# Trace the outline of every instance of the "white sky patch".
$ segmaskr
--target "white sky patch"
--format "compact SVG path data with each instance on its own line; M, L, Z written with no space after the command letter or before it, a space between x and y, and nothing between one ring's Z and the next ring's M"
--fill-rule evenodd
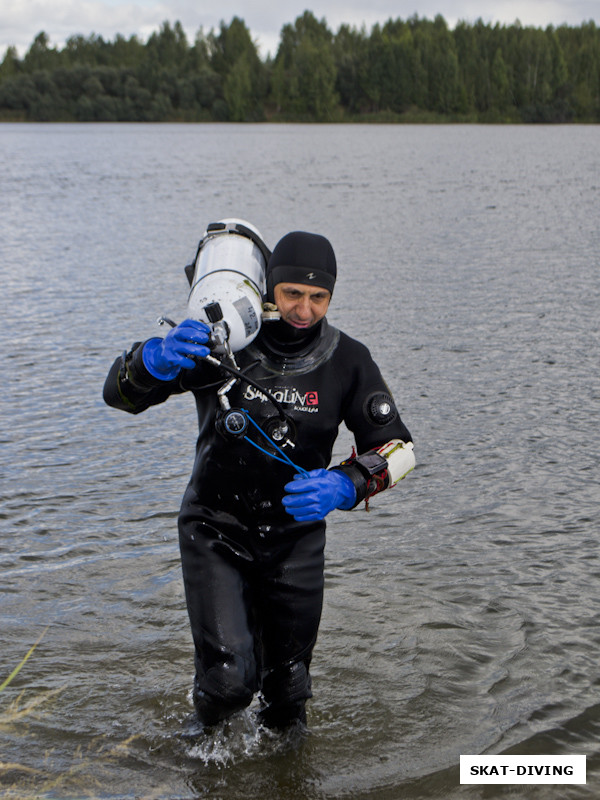
M600 4L595 0L583 0L570 2L565 0L500 0L493 2L478 2L474 0L464 0L464 2L451 2L447 4L461 10L457 11L452 22L452 27L460 20L473 22L480 18L487 23L511 24L518 20L525 26L546 27L550 25L558 26L562 24L577 26L592 18L600 19Z
M24 54L40 31L45 31L52 46L62 47L69 36L79 34L88 37L94 33L110 41L119 33L127 38L135 34L143 41L165 21L173 23L180 21L191 44L200 27L206 33L212 29L218 30L221 19L228 24L235 15L244 20L263 57L269 53L275 55L283 25L291 24L309 8L318 20L325 19L333 33L344 23L359 29L364 25L368 33L376 22L384 23L389 19L407 19L415 14L431 19L440 13L452 29L460 19L471 23L480 18L486 23L512 24L518 18L523 25L543 26L565 24L576 26L591 19L600 22L600 3L596 0L465 0L378 0L367 4L362 0L323 0L311 4L303 0L281 0L276 5L270 0L225 0L218 4L204 0L175 0L171 2L156 0L2 0L0 7L0 58L10 44L16 46L20 56Z

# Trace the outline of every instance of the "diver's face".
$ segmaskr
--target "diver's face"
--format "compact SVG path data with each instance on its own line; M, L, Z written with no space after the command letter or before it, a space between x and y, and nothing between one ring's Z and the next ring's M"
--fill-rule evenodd
M283 320L295 328L300 329L308 329L325 317L331 297L331 292L323 288L293 283L279 283L274 288L274 299Z

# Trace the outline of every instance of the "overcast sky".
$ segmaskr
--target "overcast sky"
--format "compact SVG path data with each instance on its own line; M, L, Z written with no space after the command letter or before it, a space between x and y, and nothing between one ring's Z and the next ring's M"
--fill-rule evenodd
M16 46L21 56L27 50L35 37L42 29L49 37L51 45L61 47L69 36L79 33L87 37L93 33L111 41L118 32L126 37L136 34L143 41L165 21L182 23L190 43L201 26L205 32L218 28L221 20L229 23L235 15L244 20L258 46L263 57L269 52L275 55L282 26L292 22L308 8L319 19L324 19L334 33L343 22L359 28L364 24L368 32L375 23L397 18L406 19L414 14L431 19L441 13L451 28L460 20L472 22L481 17L485 23L511 24L518 18L522 24L540 27L564 24L575 26L592 19L600 25L600 0L320 0L312 3L308 0L223 0L219 2L204 0L75 0L0 0L0 58L10 44Z

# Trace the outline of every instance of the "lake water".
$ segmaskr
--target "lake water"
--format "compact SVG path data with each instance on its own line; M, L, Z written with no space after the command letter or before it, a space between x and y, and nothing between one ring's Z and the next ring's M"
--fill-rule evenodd
M596 798L600 776L600 561L598 557L600 428L600 127L116 125L2 125L0 129L0 263L3 316L1 349L0 684L43 633L36 651L0 698L0 787L7 796L254 800L382 800L524 798ZM416 442L417 468L402 484L372 502L371 512L333 513L328 526L325 609L314 660L308 736L280 737L256 729L252 710L198 742L181 736L191 705L192 647L182 589L176 532L177 509L192 463L196 421L191 397L176 398L135 418L103 406L102 387L109 365L134 340L156 334L160 312L181 320L188 294L184 270L207 223L230 215L251 220L271 246L290 229L324 232L336 248L340 274L329 319L370 346L390 385ZM483 753L586 754L587 786L460 786L459 755ZM334 459L349 454L351 439L342 432Z

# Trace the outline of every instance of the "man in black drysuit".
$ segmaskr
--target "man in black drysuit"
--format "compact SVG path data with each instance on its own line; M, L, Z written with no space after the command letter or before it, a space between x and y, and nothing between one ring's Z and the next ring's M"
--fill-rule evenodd
M359 457L393 440L412 441L383 379L367 348L328 324L325 317L336 276L336 257L326 237L293 231L277 244L267 264L267 299L277 305L282 319L264 323L255 340L235 356L240 369L273 394L285 410L294 447L285 452L308 476L248 444L247 440L226 438L220 430L216 390L229 376L201 358L207 355L208 326L188 319L161 338L135 344L129 354L115 361L105 382L104 397L108 405L136 414L177 394L191 390L196 400L199 428L193 472L181 505L179 531L185 592L195 649L194 703L201 722L209 726L248 706L257 691L261 697L260 720L269 727L282 728L297 720L305 721L305 701L312 696L309 666L321 616L324 578L325 515L334 508L351 508L386 486L386 469L377 474L356 468L352 460L327 470L341 421L353 432ZM243 408L257 424L267 431L278 411L258 387L239 381L227 395L232 406ZM251 424L248 436L268 451L269 446Z

